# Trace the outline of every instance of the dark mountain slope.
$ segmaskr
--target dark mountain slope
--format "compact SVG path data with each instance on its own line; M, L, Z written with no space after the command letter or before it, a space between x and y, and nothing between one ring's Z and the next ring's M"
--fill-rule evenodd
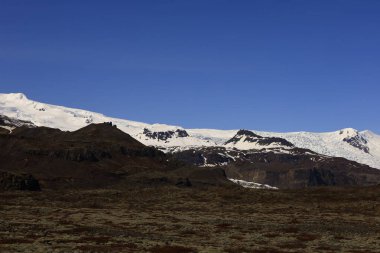
M173 154L173 158L184 162L190 164L207 167L219 166L223 168L229 178L239 179L262 184L266 184L280 188L300 188L316 186L331 186L376 185L380 183L380 170L342 158L330 157L321 155L306 149L293 148L285 151L281 149L243 150L220 148L203 148L178 152Z
M32 175L40 182L42 188L61 188L65 187L82 188L113 187L121 187L132 184L139 185L160 184L176 184L185 178L192 181L192 185L197 185L197 175L193 181L191 175L193 171L198 173L198 169L190 166L185 170L177 163L167 161L165 154L152 147L147 147L109 123L93 124L74 132L65 132L55 129L43 127L30 128L24 127L14 129L11 134L0 134L0 144L1 148L0 157L1 171L19 174L24 173ZM206 175L198 182L208 183ZM229 183L225 176L219 180ZM204 173L214 172L218 175L217 171L211 170ZM208 181L213 184L213 179Z

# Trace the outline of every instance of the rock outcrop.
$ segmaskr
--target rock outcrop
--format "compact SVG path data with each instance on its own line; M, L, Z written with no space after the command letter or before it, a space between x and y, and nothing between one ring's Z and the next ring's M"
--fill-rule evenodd
M32 175L26 174L22 174L18 175L13 173L0 171L0 190L11 190L32 191L40 191L41 189L38 180L35 179Z

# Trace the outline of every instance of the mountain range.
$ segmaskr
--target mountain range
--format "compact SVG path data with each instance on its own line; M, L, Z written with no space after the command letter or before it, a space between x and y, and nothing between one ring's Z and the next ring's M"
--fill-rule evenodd
M321 133L303 132L280 133L249 130L245 131L239 130L193 129L186 129L182 127L162 124L149 124L133 121L109 117L98 113L42 103L28 99L24 94L17 93L0 94L0 114L15 119L32 123L37 126L45 126L66 131L74 131L92 123L112 122L120 129L142 143L148 146L153 146L165 152L171 152L209 147L224 147L228 149L273 151L286 153L293 147L308 149L322 155L334 157L341 157L376 168L380 170L380 136L368 130L360 131L350 128L343 129L332 132Z
M369 131L359 131L349 128L327 133L310 133L306 132L284 133L275 133L242 129L238 130L186 129L181 127L159 124L149 124L108 117L98 113L46 104L30 100L24 94L15 93L11 94L0 94L0 144L2 148L0 156L1 167L0 188L39 188L57 188L70 186L75 188L98 187L117 187L125 185L157 184L172 184L180 186L235 184L251 188L302 188L314 186L333 185L341 186L352 185L375 185L380 183L380 165L379 161L380 137ZM11 182L19 182L15 186Z

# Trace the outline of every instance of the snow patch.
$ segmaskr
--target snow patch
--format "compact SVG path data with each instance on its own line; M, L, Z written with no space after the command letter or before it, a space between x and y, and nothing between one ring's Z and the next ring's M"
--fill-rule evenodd
M232 182L241 186L245 188L260 189L277 189L279 188L275 187L265 184L259 184L254 182L242 180L236 179L228 178L228 180L232 181Z

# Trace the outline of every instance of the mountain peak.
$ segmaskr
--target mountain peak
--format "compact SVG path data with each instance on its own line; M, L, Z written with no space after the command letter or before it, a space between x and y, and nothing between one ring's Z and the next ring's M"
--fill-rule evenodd
M236 135L240 135L239 136L243 135L252 137L261 138L262 138L262 137L258 135L251 131L243 129L242 129L238 131Z
M358 135L359 133L359 131L353 128L345 128L343 129L342 129L338 131L341 136L345 138L348 137L353 137Z
M278 148L280 147L285 148L294 147L294 145L288 141L282 138L276 137L263 137L254 133L254 132L247 130L239 130L235 136L226 142L225 143L226 146L233 147L244 150L251 149L274 148Z

